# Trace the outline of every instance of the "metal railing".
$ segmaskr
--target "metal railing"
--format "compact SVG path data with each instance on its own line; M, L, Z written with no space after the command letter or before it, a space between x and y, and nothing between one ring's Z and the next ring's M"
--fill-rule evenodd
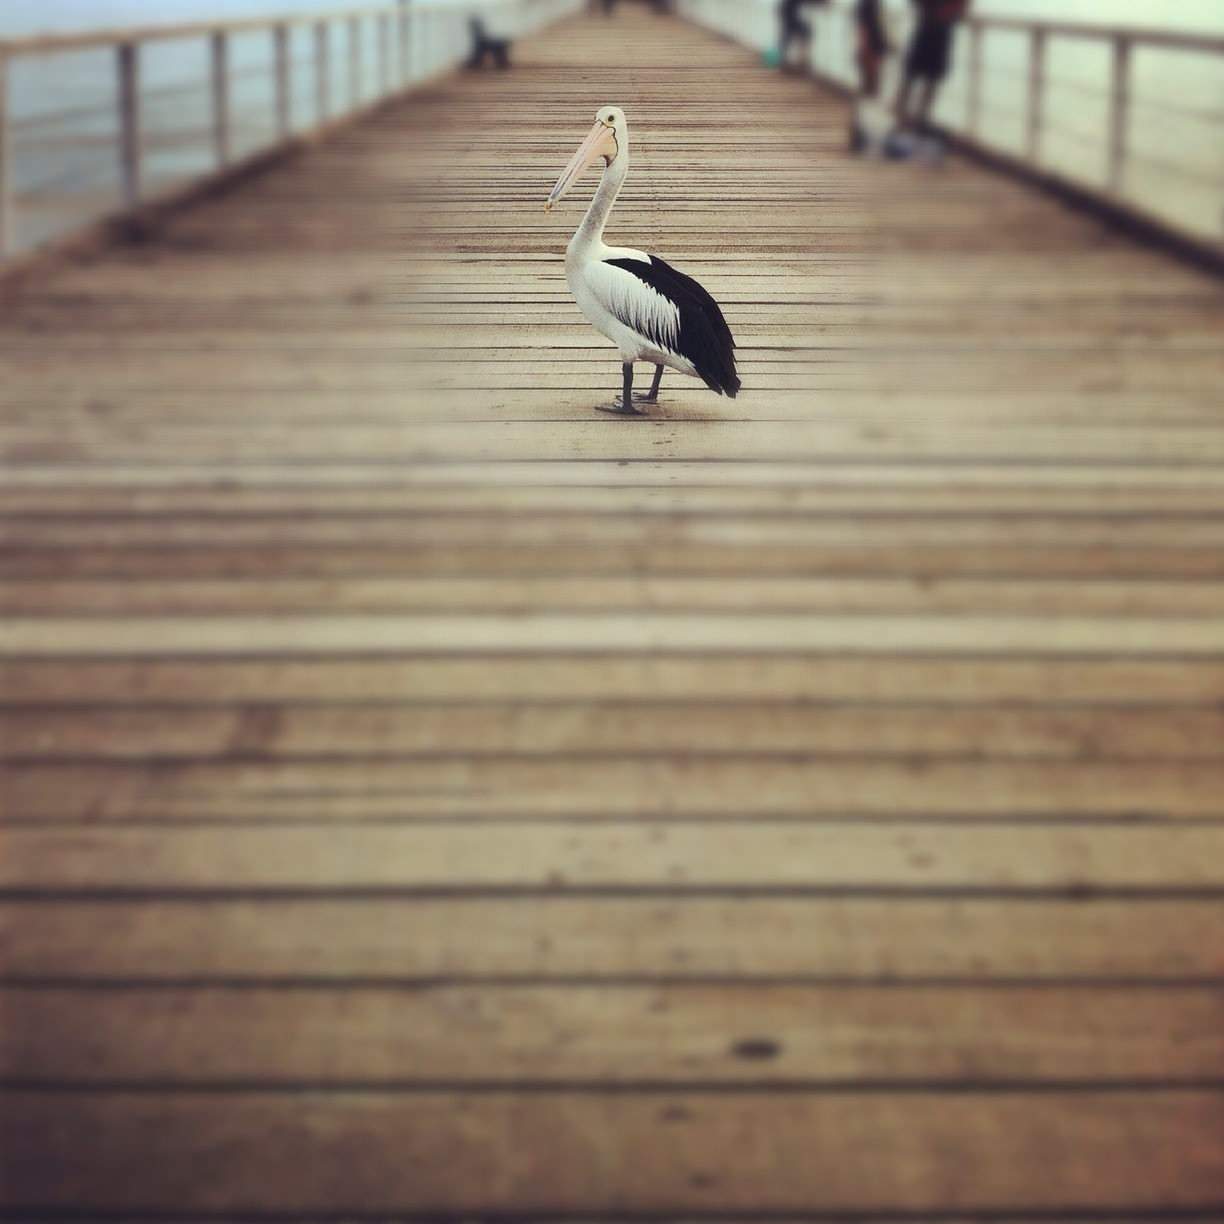
M1063 183L1120 211L1163 226L1173 233L1221 248L1224 229L1224 86L1224 39L1150 28L1029 19L972 14L963 21L954 70L935 115L942 129L989 153L1001 154L1050 180ZM679 0L680 13L764 52L778 43L777 0ZM845 89L854 87L856 42L853 6L838 0L812 11L811 70L818 76ZM1141 88L1136 63L1147 54L1172 54L1210 72L1206 91L1215 104L1189 105ZM1093 72L1062 76L1050 69L1053 58L1073 46L1093 49ZM897 29L902 55L909 22ZM1157 139L1145 146L1139 140L1146 127ZM1068 123L1088 113L1088 127ZM1051 104L1061 90L1061 105Z
M459 64L469 50L469 21L475 13L494 22L497 33L514 38L577 9L582 0L482 0L468 4L433 0L400 0L392 4L272 17L55 34L0 40L0 260L105 217L133 212L158 197L149 173L149 156L175 144L174 134L157 142L149 124L158 104L167 107L191 88L205 94L189 128L178 132L180 145L204 142L204 163L188 173L162 174L177 191L231 170L241 159L268 152L381 102ZM89 104L20 112L14 103L13 76L28 63L37 63L41 94L53 94L57 80L70 93L84 56L112 56L110 80L105 87L97 80L98 63L91 62L95 87ZM168 44L196 46L206 53L204 80L155 85L142 78L147 60ZM70 179L86 201L57 232L18 232L23 213L34 223L35 201L73 196ZM262 75L270 86L256 118L262 137L239 152L237 89ZM92 172L114 173L95 205L79 187L85 155L99 145L111 147L110 162L93 157ZM243 66L233 62L236 44L249 52L252 37L264 41L264 62ZM44 167L43 182L22 164L23 157ZM308 56L294 55L294 44L307 46ZM309 110L308 121L295 123L295 114Z

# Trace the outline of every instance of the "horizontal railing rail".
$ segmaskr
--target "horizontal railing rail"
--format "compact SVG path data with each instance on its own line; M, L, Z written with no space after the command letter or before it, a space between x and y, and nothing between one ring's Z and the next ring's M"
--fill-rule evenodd
M1121 40L1137 45L1143 45L1170 50L1202 51L1214 54L1224 54L1224 38L1173 31L1166 31L1144 26L1124 26L1107 24L983 15L970 13L964 21L969 28L1037 34L1110 42Z
M126 43L139 43L197 38L220 34L231 35L258 32L281 26L303 26L352 19L361 19L396 14L402 6L393 3L359 8L342 8L334 10L309 10L258 17L184 23L164 23L99 30L41 34L21 37L0 38L0 54L10 58L19 55L42 56L65 52L110 47ZM426 3L417 3L418 10L433 7Z
M1224 38L1141 26L1098 24L970 13L963 23L956 68L935 116L940 127L963 142L1104 205L1113 211L1224 253L1224 109L1218 101L1224 88ZM779 32L776 0L678 0L682 14L762 51L776 46ZM810 68L816 75L844 88L854 88L856 47L853 5L838 0L810 10L814 29ZM1193 105L1139 90L1137 61L1144 52L1201 57L1213 63L1214 105ZM1054 56L1065 42L1095 44L1103 53L1093 81L1075 80L1050 71ZM1140 140L1144 123L1161 126L1158 149ZM1010 64L991 54L995 41L1010 41ZM1080 105L1053 106L1055 92L1074 93ZM1196 161L1186 151L1193 146L1206 155ZM1181 193L1170 187L1170 179L1183 186ZM1079 108L1091 114L1082 124Z
M461 62L469 50L469 20L478 14L495 23L497 33L516 37L578 8L583 0L482 0L470 4L430 0L398 0L392 3L260 17L33 35L0 40L0 262L49 238L62 238L106 217L129 216L163 194L152 179L157 176L178 191L223 175L251 156L267 154L413 87ZM40 92L52 93L57 81L69 97L82 87L76 78L80 55L113 56L108 82L94 70L94 101L24 112L15 104L14 78L27 61L38 61ZM207 133L206 162L191 173L150 174L149 157L174 153L175 134L155 130L156 108L193 93L202 95L199 112L180 122L179 143L197 145L201 129ZM150 85L145 76L146 61L163 46L201 43L205 66L203 78ZM262 76L270 88L251 124L267 134L240 150L239 129L250 108L240 113L238 93ZM52 195L85 201L58 227L33 215ZM236 64L234 49L262 35L267 39L259 65ZM97 144L110 140L113 181L98 182ZM88 180L74 192L64 183ZM42 180L35 180L31 166L42 168Z

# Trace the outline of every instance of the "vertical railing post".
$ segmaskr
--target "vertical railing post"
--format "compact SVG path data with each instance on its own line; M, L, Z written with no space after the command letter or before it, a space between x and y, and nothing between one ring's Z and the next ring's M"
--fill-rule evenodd
M1120 193L1124 190L1129 129L1131 60L1132 44L1126 35L1115 35L1113 41L1110 101L1110 124L1108 184L1113 192Z
M975 138L980 137L982 129L983 107L984 51L984 27L976 21L970 26L970 41L967 128Z
M359 104L361 95L361 63L360 18L352 17L347 21L348 37L348 53L349 57L348 72L349 97L350 109L356 109Z
M287 25L279 23L274 30L275 114L277 136L279 140L284 141L289 137L291 129L291 81L290 32Z
M398 7L398 27L399 31L398 50L398 79L401 86L407 85L411 77L411 55L410 12L408 0L399 0Z
M855 72L857 33L853 10L847 9L842 11L843 47L843 67L840 75L842 80L854 85L855 79Z
M316 24L315 31L316 123L321 125L327 122L330 108L329 24L325 19Z
M9 254L15 247L13 207L13 188L11 178L10 138L8 116L8 65L6 56L0 52L0 261Z
M211 37L211 80L214 148L216 165L220 168L227 166L231 159L229 79L229 47L227 34L223 31L215 31Z
M117 46L120 175L123 200L126 207L132 209L138 205L141 197L141 128L138 44L122 43Z
M1027 125L1027 152L1029 160L1036 165L1040 163L1045 97L1045 69L1047 40L1045 27L1037 26L1030 31Z
M391 22L388 14L380 14L377 19L377 43L379 74L379 94L384 97L391 91L390 53L391 43Z

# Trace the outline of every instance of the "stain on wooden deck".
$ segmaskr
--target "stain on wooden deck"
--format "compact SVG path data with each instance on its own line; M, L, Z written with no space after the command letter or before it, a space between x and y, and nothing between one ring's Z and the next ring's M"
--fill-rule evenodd
M3 763L3 1181L1 1205L19 1215L194 1217L754 1216L1143 1219L1224 1211L1224 287L1025 189L955 160L941 172L849 162L841 105L693 26L626 11L610 26L573 20L522 45L514 73L451 77L173 223L159 239L67 267L9 303L0 327ZM669 375L658 420L626 423L590 411L619 384L616 356L582 321L563 284L562 255L578 206L543 216L543 198L599 103L629 111L636 162L611 232L699 274L723 303L740 340L745 393L734 404Z

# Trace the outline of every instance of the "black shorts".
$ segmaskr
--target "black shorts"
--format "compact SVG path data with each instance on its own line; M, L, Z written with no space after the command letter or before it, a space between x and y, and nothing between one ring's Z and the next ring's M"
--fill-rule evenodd
M953 23L933 22L920 25L912 40L906 60L906 71L912 77L941 81L947 75L950 67L954 28Z

